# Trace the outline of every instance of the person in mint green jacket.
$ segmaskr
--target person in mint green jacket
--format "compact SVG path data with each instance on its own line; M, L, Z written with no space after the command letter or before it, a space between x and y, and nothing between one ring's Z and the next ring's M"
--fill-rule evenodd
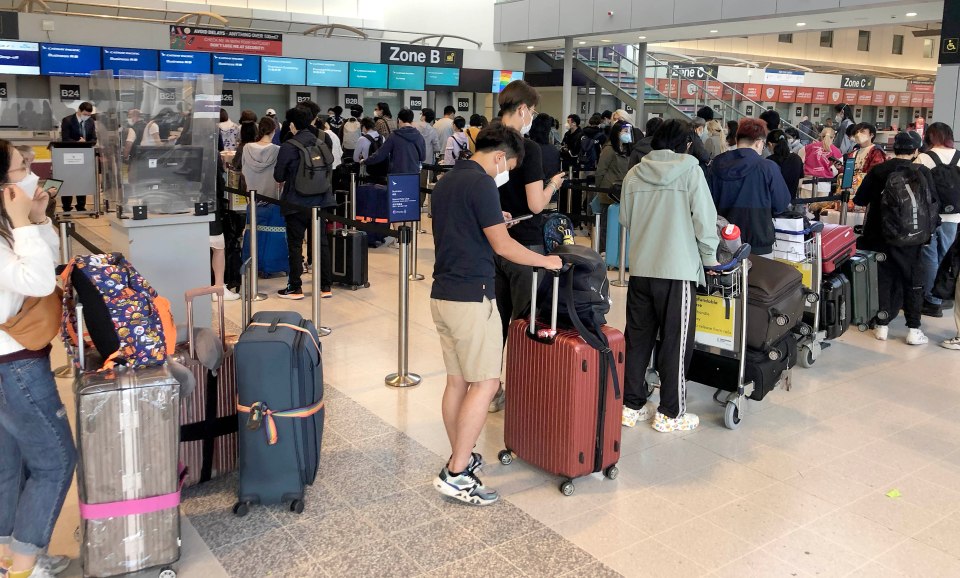
M622 420L623 426L632 427L653 417L653 428L661 432L694 430L699 424L699 417L686 411L686 370L692 358L695 330L696 284L705 282L704 267L717 265L716 255L719 239L716 226L717 214L707 182L696 158L687 153L692 143L689 122L669 119L653 135L651 152L627 174L622 186L620 221L630 232L629 261L630 277L627 301L625 403ZM660 406L648 405L645 376L658 334L662 337L656 364L660 374Z

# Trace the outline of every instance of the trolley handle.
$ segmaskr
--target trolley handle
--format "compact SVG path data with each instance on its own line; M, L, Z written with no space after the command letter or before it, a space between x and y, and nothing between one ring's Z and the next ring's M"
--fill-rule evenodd
M549 329L538 330L536 324L537 308L537 297L539 286L539 274L545 270L538 267L533 269L530 319L527 334L529 338L546 343L552 343L556 336L557 332L557 320L559 301L559 286L560 276L571 268L571 264L565 263L561 270L548 270L548 274L553 277L552 294L551 320Z
M727 262L716 266L704 267L705 271L720 273L728 273L733 271L739 267L749 256L751 251L751 247L749 243L744 243L734 254L731 260Z
M775 229L775 232L786 235L797 236L805 236L823 232L824 227L824 223L818 221L816 222L812 222L809 227L799 231L792 231L779 229Z

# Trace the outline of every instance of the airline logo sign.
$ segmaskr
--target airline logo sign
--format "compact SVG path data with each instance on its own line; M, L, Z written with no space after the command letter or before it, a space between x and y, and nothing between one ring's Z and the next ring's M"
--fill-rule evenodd
M765 86L763 92L763 98L764 102L777 102L780 92L779 86Z
M885 102L887 106L893 106L897 104L899 99L899 94L895 92L890 92L886 94L886 100Z
M830 103L841 103L843 96L843 91L837 90L830 91L829 100Z
M875 86L875 77L862 75L842 75L841 88L859 90L872 90Z
M453 68L461 68L463 60L463 53L462 49L382 43L381 48L381 64L423 66Z

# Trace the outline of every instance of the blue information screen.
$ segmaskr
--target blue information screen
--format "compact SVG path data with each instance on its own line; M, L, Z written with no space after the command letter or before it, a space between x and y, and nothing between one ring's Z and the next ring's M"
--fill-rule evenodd
M251 55L227 54L212 54L212 72L223 76L223 82L250 83L260 83L261 64L259 56Z
M421 217L420 204L420 174L402 174L398 175L388 175L389 212L388 219L389 223L406 222L418 222Z
M307 60L307 79L306 84L310 86L333 87L347 87L349 84L349 64L345 62L317 60Z
M382 64L359 63L350 62L350 70L349 83L350 87L361 88L383 89L388 87L387 79L388 65Z
M188 77L200 74L210 74L211 70L211 53L195 52L165 51L160 51L160 64L159 68L161 72L174 73L175 76Z
M425 71L424 67L397 65L390 65L389 70L389 88L400 90L424 90L424 85Z
M273 57L267 57L265 56L261 58L261 84L268 84L297 85L305 85L306 69L306 64L304 59L300 59Z
M35 75L40 75L39 56L39 47L37 43L14 41L0 41L0 74Z
M40 46L40 63L41 73L45 75L66 76L90 76L93 71L101 69L100 47L72 45L49 44L43 43Z
M119 76L119 72L123 70L140 71L158 71L158 54L157 50L145 49L117 48L104 47L102 51L103 65L103 69L108 70L113 70L115 76Z
M460 80L460 69L450 68L442 68L428 67L426 69L425 84L428 86L459 86Z

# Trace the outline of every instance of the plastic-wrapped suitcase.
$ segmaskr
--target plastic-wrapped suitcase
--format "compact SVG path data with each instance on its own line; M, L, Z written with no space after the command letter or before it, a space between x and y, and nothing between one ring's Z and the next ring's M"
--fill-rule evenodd
M856 245L857 239L852 226L825 224L821 236L822 271L824 275L831 275L837 270L856 253Z
M173 564L180 557L180 474L178 466L180 387L165 365L132 370L121 369L83 373L76 384L78 450L80 456L77 472L81 519L80 554L84 575L90 577L110 577Z
M878 290L878 262L881 258L881 254L869 251L858 250L854 256L845 264L843 270L850 282L851 287L850 312L850 324L858 327L859 331L866 331L872 321L877 318L886 318L886 312L880 312Z
M616 203L608 206L607 212L606 243L605 247L606 263L609 268L619 268L619 257L620 243L619 238L621 226L619 218L620 212L620 204ZM629 266L629 254L628 252L625 261L628 270ZM627 234L627 246L629 249L629 231Z
M191 370L198 384L194 393L182 402L180 434L182 463L187 467L186 486L207 482L237 470L238 440L236 365L232 348L226 344L223 302L223 291L216 287L208 287L191 291L186 294L187 309L188 341L186 347L178 346L178 360ZM218 298L219 331L217 335L222 353L219 365L215 367L207 367L198 358L195 338L196 334L193 319L193 301L197 298L215 294Z
M747 328L747 346L755 350L764 351L769 349L802 320L805 302L805 293L802 274L792 266L760 256L750 256L751 266L749 277Z
M622 397L613 385L611 369L617 372L618 383L623 384L625 347L624 335L615 328L604 326L603 330L616 363L615 369L609 367L606 355L602 355L573 330L557 330L555 340L545 339L529 332L530 320L518 319L511 324L507 342L506 393L504 435L506 449L500 455L501 463L510 464L513 454L545 471L568 478L560 487L565 496L574 492L573 479L601 471L612 480L619 474L616 465L620 456ZM538 325L537 332L546 329Z
M850 326L850 310L851 293L850 282L841 272L824 279L821 292L820 307L820 330L826 332L826 339L831 340L842 336Z
M353 231L345 229L338 229L328 233L332 262L332 277L334 282L354 290L369 287L368 266L368 255L369 247L366 233L362 231Z
M745 383L754 383L754 389L749 399L760 401L785 378L789 379L788 370L795 366L798 356L797 337L792 333L787 333L764 352L748 349L744 352L746 356L744 377ZM696 348L687 375L688 379L725 391L736 392L738 387L739 359L713 354Z
M233 513L242 516L248 513L250 504L267 504L291 502L291 509L298 513L303 511L304 488L315 480L319 462L324 422L323 384L321 350L316 330L312 322L293 312L257 312L235 346L239 403L239 479L238 500Z

